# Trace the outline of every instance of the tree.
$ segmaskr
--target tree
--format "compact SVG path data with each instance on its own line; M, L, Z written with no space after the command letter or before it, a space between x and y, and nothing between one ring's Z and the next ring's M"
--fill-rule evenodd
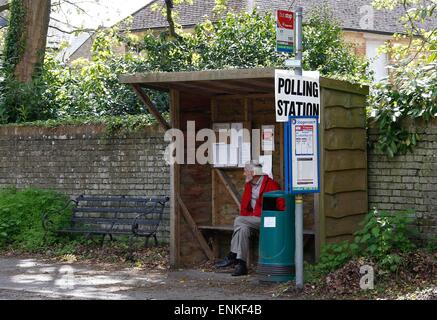
M181 33L178 39L170 38L163 34L159 37L151 33L146 35L143 42L136 46L136 50L142 51L147 60L150 70L165 71L199 70L216 69L266 67L283 66L283 62L288 56L276 52L276 34L275 30L276 22L274 17L271 13L263 14L253 11L254 12L229 13L215 22L207 20L196 26L194 33ZM332 20L325 11L314 10L308 23L304 29L304 65L307 70L318 70L324 75L351 80L357 82L362 82L369 79L367 62L353 54L352 47L344 42L341 29L338 22Z
M36 0L12 0L9 2L0 3L0 10L10 10L10 32L8 32L5 59L14 70L14 74L17 80L24 83L30 83L37 70L43 64L47 41L48 29L51 28L63 33L73 33L79 30L84 32L84 28L73 27L67 22L59 21L51 17L52 12L62 11L63 6L67 5L74 8L78 11L83 11L80 6L81 1L77 0ZM54 23L59 23L69 27L69 29L65 30L53 24Z
M46 91L41 83L41 75L45 57L48 32L52 10L56 10L65 2L80 9L80 0L36 0L10 0L9 3L5 2L1 3L0 10L9 10L9 24L4 45L0 89L0 118L2 122L8 122L25 121L48 118L52 116L48 107L44 105L42 94Z
M23 27L14 37L22 48L19 49L20 54L15 58L17 62L13 73L18 81L24 83L29 83L37 72L39 67L43 65L47 40L47 35L50 18L50 14L51 0L15 0L11 2L12 8L12 13L25 14L22 18ZM8 45L13 45L10 41ZM22 7L17 9L17 7L23 6Z
M169 26L169 31L171 36L176 38L179 37L179 36L176 31L175 23L173 13L174 3L173 5L173 0L165 0L166 11L166 15Z
M177 31L178 25L176 21L177 19L177 12L175 9L175 5L180 5L184 3L186 4L193 5L193 0L164 0L165 6L162 10L162 12L166 18L169 25L169 35L175 38L181 38ZM219 14L224 12L227 10L227 6L228 0L215 0L215 5L213 11L214 14ZM157 4L155 4L154 8L155 10L160 6Z
M8 0L0 0L0 13L5 12L3 11L9 10L9 4Z
M144 114L145 110L129 88L119 83L117 76L123 73L166 71L189 71L234 68L281 67L287 55L275 52L275 20L272 14L263 15L254 11L250 13L230 13L213 23L207 20L199 24L193 32L180 32L178 37L172 37L167 30L158 36L153 32L147 33L143 38L124 32L118 32L117 28L102 30L96 34L91 60L78 60L72 66L65 65L48 55L41 76L33 81L32 85L27 87L11 88L0 102L0 116L3 108L12 106L15 111L14 117L3 118L4 122L20 122L36 120L111 116ZM357 57L341 39L342 35L338 28L332 26L333 22L324 24L325 28L319 32L308 32L318 28L319 20L315 19L305 30L307 43L318 46L323 54L323 60L314 54L306 54L305 63L325 75L346 78L353 74L352 80L361 81L368 79L365 61ZM168 96L152 93L152 99L162 112L168 111ZM113 50L122 43L126 44L126 50L121 54ZM325 43L315 38L331 40ZM310 51L309 44L305 50Z
M4 121L10 122L17 121L23 118L34 118L43 113L41 109L33 107L38 96L31 97L35 80L40 75L44 60L47 38L47 33L50 15L50 0L11 0L9 4L10 15L9 16L9 25L6 37L1 74L3 79L0 87L1 91L0 116ZM27 97L29 101L26 98L26 93L31 94ZM29 105L25 105L30 101Z

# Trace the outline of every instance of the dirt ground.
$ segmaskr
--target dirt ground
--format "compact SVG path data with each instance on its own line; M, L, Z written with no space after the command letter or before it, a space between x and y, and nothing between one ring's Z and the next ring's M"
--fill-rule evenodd
M293 283L280 284L260 282L253 269L247 277L231 277L232 269L217 270L209 262L194 269L172 270L169 267L167 247L150 248L139 249L131 259L126 260L125 249L116 246L94 247L85 246L76 248L75 254L66 254L60 255L50 251L43 254L25 254L14 251L0 252L0 300L152 300L295 300L328 299L417 299L425 300L437 299L437 285L433 268L430 273L429 264L422 267L428 270L431 281L421 282L409 280L388 294L377 292L355 292L351 294L338 293L343 281L350 287L350 282L358 283L359 279L354 279L354 265L346 266L330 279L337 291L333 293L320 290L323 286L307 284L303 292L296 292Z
M0 299L12 300L81 299L88 299L147 300L178 300L182 299L193 300L238 300L242 299L257 300L274 299L278 288L278 284L260 284L254 275L240 278L232 278L228 272L219 273L196 270L155 271L145 271L139 268L120 268L102 265L98 267L79 263L57 263L29 258L0 257ZM299 295L294 298L299 300Z

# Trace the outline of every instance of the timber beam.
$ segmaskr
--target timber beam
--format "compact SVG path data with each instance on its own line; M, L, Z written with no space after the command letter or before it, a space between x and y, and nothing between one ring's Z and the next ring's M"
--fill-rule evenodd
M163 128L166 131L170 129L171 129L171 127L169 123L163 118L160 112L159 112L154 104L149 97L145 94L143 90L139 84L132 84L133 89L140 99L145 105L149 111L155 118Z
M192 232L197 239L202 249L209 260L214 261L215 257L213 251L212 251L203 235L199 229L197 225L185 204L181 198L179 194L177 194L177 200L182 212L182 213Z
M227 174L223 171L219 169L216 168L214 169L230 195L239 209L241 207L241 203L240 201L241 197L239 194L237 189Z

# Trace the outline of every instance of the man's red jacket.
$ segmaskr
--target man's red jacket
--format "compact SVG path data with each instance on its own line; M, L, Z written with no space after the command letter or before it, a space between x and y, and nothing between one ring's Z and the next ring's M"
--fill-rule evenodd
M264 180L260 190L260 194L255 206L255 208L251 208L252 187L251 183L246 183L244 193L242 198L240 216L254 216L261 217L262 213L263 196L265 192L271 192L281 190L281 189L278 183L268 177L269 176L264 176ZM278 210L283 211L285 210L285 206L284 199L278 199L277 206Z

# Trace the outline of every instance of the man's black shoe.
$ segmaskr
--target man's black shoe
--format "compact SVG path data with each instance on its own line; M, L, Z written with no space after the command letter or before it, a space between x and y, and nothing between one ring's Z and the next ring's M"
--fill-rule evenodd
M247 267L246 262L240 260L236 267L236 268L233 274L232 275L233 277L244 276L248 274L248 270Z
M216 264L215 265L216 268L225 268L230 266L234 266L237 263L236 254L231 253L227 256L222 260L221 260Z

